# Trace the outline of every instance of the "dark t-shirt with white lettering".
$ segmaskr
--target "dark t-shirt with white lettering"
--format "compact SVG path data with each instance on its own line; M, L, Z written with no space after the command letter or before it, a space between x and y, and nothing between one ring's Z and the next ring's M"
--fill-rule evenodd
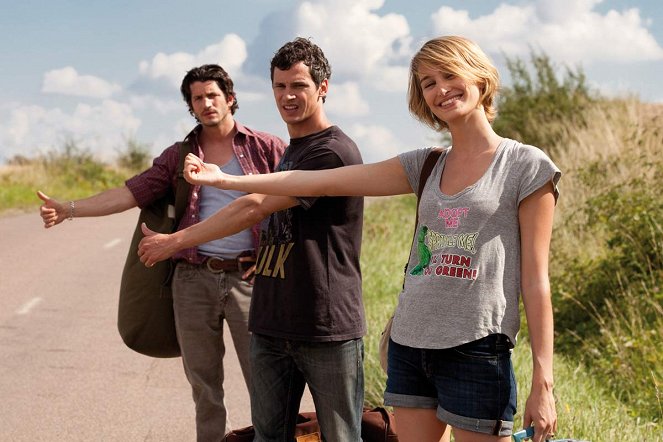
M253 333L296 340L313 341L338 341L358 338L364 335L366 330L361 288L361 275L359 262L363 217L363 197L300 197L298 206L272 214L263 226L250 314L249 327ZM277 170L312 170L327 169L362 163L361 155L354 142L337 127L333 126L322 131L305 137L292 139L283 156Z

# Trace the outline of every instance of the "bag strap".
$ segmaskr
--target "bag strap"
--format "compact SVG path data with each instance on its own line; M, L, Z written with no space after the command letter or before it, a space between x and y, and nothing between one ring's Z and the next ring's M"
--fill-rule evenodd
M185 212L188 200L190 185L185 179L183 173L184 162L187 155L192 152L191 143L187 137L180 145L180 155L177 173L177 183L175 191L175 217L174 230L176 230Z
M417 209L415 219L415 231L418 221L419 211L419 204L423 190L428 179L432 171L440 156L441 156L442 150L438 149L432 149L429 153L423 165L421 172L417 193Z
M419 205L423 190L434 167L442 153L442 149L432 149L427 156L422 168L419 180L419 183L417 191L417 198L416 211L412 243L410 249L410 251L416 239L416 233L419 216ZM406 273L409 260L407 261L404 268L404 273ZM404 288L405 279L402 283Z
M394 419L393 414L383 407L378 406L371 409L365 408L363 412L363 417L369 416L372 414L379 413L381 418L381 424L379 423L376 425L382 430L383 436L383 441L389 441L391 436L396 434L393 428L393 423ZM371 420L363 419L361 424L376 424L375 420Z

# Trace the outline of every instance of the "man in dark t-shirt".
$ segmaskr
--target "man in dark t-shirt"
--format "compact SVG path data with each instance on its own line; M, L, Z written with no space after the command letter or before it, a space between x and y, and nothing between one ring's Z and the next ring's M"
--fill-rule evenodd
M252 375L251 406L256 441L275 441L292 440L301 398L307 384L314 400L323 440L361 442L361 418L364 394L363 355L363 336L366 330L361 292L361 278L359 260L364 200L360 197L291 197L250 194L234 201L203 222L170 235L156 234L144 228L146 235L139 247L141 259L147 266L166 258L182 248L232 234L239 229L264 218L256 270L256 277L250 312L249 327L252 332L250 362ZM356 144L327 119L323 105L327 91L331 68L321 49L306 39L298 38L280 48L271 60L271 81L276 105L287 127L291 139L277 170L307 169L312 171L362 163ZM188 162L187 181L203 185L217 185L218 169L193 157Z
M315 342L326 342L360 338L366 330L362 306L359 260L363 214L363 197L305 197L297 199L300 205L272 214L263 230L256 271L256 288L259 294L253 301L254 308L249 316L252 332L282 338ZM361 157L354 143L335 125L323 131L292 140L277 170L303 169L308 170L326 169L361 163Z
M359 441L361 412L363 403L363 336L366 332L361 293L361 278L359 260L363 214L363 197L297 198L298 206L274 213L263 230L256 271L256 279L249 320L252 333L251 364L255 388L251 388L252 418L258 440L292 440L294 424L305 384L310 388L324 440ZM313 170L333 168L362 162L355 144L335 125L318 132L291 140L278 170L301 169Z

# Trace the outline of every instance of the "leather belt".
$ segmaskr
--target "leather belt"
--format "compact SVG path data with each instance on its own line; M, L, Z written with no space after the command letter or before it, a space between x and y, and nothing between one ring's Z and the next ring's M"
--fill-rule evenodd
M241 271L241 262L237 259L224 259L216 257L211 257L207 259L203 263L210 272L215 273L228 272Z

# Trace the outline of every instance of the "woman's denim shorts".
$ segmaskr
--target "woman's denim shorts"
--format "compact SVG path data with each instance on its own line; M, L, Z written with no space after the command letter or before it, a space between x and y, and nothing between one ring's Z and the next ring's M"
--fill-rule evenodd
M453 427L471 431L502 436L512 435L514 415L516 410L516 383L511 360L512 342L503 334L493 334L486 337L453 348L428 350L403 346L390 340L388 352L388 377L384 399L385 405L397 407L420 408L437 408L437 418Z

